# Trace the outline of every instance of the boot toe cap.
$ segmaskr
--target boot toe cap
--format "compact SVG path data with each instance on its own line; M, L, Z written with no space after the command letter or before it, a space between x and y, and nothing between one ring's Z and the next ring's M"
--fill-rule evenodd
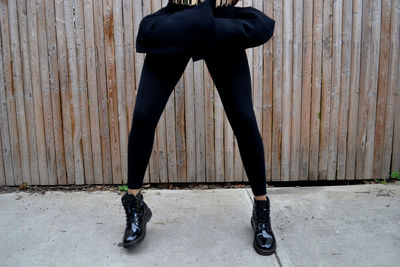
M270 234L264 230L261 231L263 232L257 233L256 232L255 239L257 245L263 249L269 249L273 248L275 240L274 236Z
M139 229L135 228L132 228L135 230L130 229L125 232L123 240L126 243L132 242L139 238L140 237L142 233Z

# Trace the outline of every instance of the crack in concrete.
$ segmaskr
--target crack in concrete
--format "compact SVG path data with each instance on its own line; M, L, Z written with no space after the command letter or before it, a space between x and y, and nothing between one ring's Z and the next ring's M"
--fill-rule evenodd
M283 266L278 255L278 254L276 250L275 253L274 253L278 263L280 267L284 267Z

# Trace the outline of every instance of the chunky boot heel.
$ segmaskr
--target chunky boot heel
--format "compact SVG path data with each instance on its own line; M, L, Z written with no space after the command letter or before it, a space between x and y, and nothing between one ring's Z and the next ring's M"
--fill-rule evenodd
M146 225L150 220L152 214L151 210L143 200L143 196L140 191L136 196L126 193L121 197L121 201L123 205L126 215L126 226L122 244L123 244L124 248L128 248L133 247L140 243L145 238L146 232Z
M250 222L254 233L253 247L258 254L263 255L270 255L274 253L276 249L276 240L273 232L271 227L270 212L270 203L267 195L267 200L255 200L254 198L253 210Z

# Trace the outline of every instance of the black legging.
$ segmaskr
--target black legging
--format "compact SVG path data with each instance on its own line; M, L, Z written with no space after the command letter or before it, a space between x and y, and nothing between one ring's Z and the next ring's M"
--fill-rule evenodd
M241 157L253 194L257 196L266 194L266 175L263 142L258 127L253 108L250 72L245 49L232 52L223 52L203 57L221 99L227 117L237 140ZM160 117L171 94L184 71L191 57L183 54L154 54L146 53L138 89L128 144L128 189L140 189L151 154L154 141L155 131Z

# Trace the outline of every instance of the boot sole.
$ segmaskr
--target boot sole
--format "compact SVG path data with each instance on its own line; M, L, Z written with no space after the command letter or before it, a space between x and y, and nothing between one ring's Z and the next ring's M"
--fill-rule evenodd
M255 238L254 237L253 243L253 247L258 254L263 255L273 255L271 254L275 253L276 247L276 240L274 237L275 241L273 247L269 249L263 249L259 247L258 243L257 243ZM253 221L251 218L251 225L254 232L255 230L255 226Z
M150 208L146 218L144 225L144 229L142 235L138 238L131 242L127 243L123 243L123 247L127 249L128 248L132 248L139 244L145 238L146 234L146 230L147 222L149 222L152 216L152 213Z

